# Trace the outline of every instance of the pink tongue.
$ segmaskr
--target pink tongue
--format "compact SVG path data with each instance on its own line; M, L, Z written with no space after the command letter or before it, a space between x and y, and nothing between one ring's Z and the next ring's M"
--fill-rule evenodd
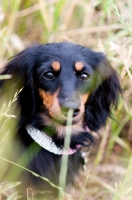
M81 147L81 145L76 145L76 149L72 149L70 148L67 150L64 149L62 152L63 155L70 155L76 153Z

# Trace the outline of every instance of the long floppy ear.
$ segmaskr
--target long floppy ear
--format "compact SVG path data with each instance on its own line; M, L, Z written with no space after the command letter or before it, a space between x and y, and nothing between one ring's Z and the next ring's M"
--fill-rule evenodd
M122 92L118 77L116 72L111 66L108 60L103 56L103 58L101 58L101 62L99 64L95 69L93 77L93 86L92 91L86 104L86 122L88 126L91 130L96 131L104 125L105 125L108 116L109 118L110 116L112 107L116 108L117 107L118 99L118 95Z
M21 89L21 91L18 96L18 101L20 105L20 110L23 121L23 123L30 123L30 122L33 117L35 110L35 101L34 86L33 73L34 67L37 61L37 47L29 47L18 54L12 58L12 59L5 67L1 72L0 75L4 75L9 74L13 77L9 80L0 80L0 90L2 94L6 95L5 98L6 99L10 100L12 99L8 99L13 97L15 93Z

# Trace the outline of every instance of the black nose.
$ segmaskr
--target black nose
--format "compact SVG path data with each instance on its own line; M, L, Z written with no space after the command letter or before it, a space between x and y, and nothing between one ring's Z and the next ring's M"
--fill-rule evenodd
M62 112L64 116L67 116L69 110L72 109L73 111L73 117L75 117L79 114L80 110L79 108L79 104L74 102L67 102L64 104L63 105L61 109Z

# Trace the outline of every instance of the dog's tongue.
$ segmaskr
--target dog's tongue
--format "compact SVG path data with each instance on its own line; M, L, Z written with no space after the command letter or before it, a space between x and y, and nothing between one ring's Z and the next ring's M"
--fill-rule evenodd
M63 149L62 151L62 155L70 155L76 153L81 147L81 145L76 145L75 149L68 148L70 149L67 150Z

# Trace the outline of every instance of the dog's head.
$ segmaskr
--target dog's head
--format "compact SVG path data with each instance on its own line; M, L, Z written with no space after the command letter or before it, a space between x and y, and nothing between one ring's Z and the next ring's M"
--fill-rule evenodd
M117 75L115 71L111 66L104 54L96 52L82 46L70 43L52 43L54 44L41 45L27 48L16 56L10 61L2 72L2 74L13 74L12 82L14 79L13 85L19 85L19 89L22 87L18 100L20 105L21 113L20 126L22 127L28 124L32 124L41 128L45 126L55 129L57 137L61 137L65 135L65 130L67 119L68 110L73 110L72 123L72 130L73 134L80 132L86 132L85 128L87 127L91 130L96 131L105 124L107 118L110 114L112 106L116 106L117 104L118 95L121 91L121 90ZM3 81L1 83L2 86Z

